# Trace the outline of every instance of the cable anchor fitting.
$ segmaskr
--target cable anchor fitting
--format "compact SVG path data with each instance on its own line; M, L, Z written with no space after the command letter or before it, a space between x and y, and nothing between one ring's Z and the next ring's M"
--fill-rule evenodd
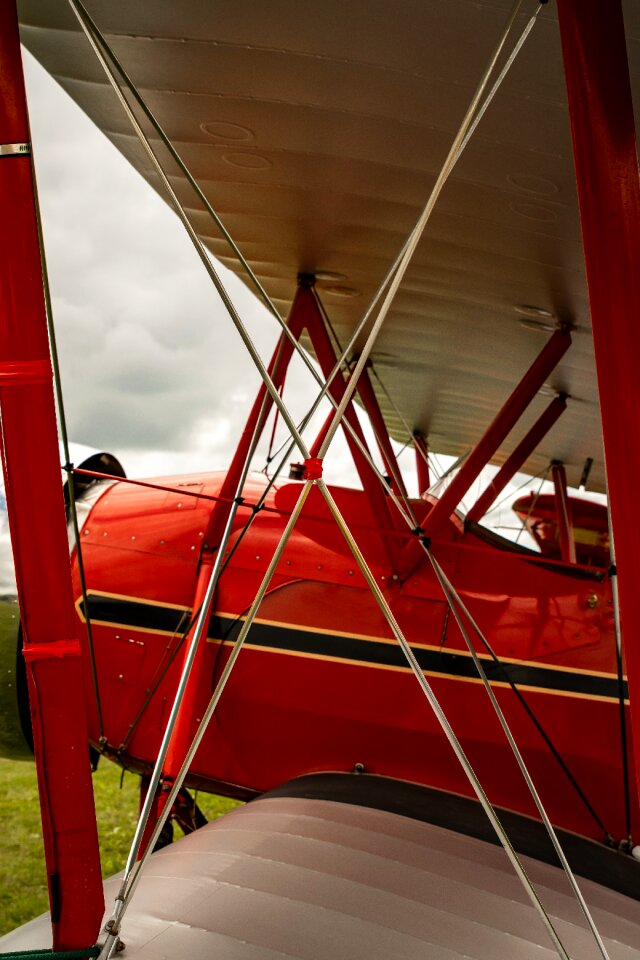
M304 465L306 473L305 479L309 481L313 481L321 479L323 475L323 459L319 457L310 457L304 460Z
M31 156L31 142L22 142L20 143L14 143L0 144L0 157L21 156Z
M418 538L420 544L424 546L428 550L431 545L431 538L425 535L424 527L418 526L412 529L411 533Z

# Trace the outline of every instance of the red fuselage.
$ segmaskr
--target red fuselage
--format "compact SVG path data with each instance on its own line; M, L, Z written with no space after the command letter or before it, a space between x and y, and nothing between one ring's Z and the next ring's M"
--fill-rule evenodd
M350 770L362 763L364 770L469 795L469 784L317 489L312 490L191 769L190 781L206 789L246 797L308 772ZM620 728L620 700L610 586L603 571L551 561L461 526L453 519L431 548L501 661L497 664L475 636L476 647L554 824L599 839L603 834L508 682L513 682L610 833L617 840L626 836ZM152 767L177 684L205 534L223 475L207 474L161 480L163 491L115 482L98 500L83 526L82 541L107 750L126 766L145 772ZM536 814L462 637L425 556L409 574L395 574L388 557L416 539L400 531L378 529L363 493L334 487L336 499L388 601L493 803L525 814ZM205 650L198 673L195 722L202 714L301 489L301 482L285 481L273 488L246 535L239 536L267 482L260 474L248 481L230 545L232 552L219 582ZM98 741L97 712L91 708L91 736ZM83 609L74 560L78 613Z

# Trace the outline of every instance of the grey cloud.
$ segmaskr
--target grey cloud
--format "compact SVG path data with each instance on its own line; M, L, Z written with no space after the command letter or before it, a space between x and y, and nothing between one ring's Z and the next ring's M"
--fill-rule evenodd
M220 300L174 214L34 62L26 56L31 116L48 264L69 431L76 440L120 454L127 450L136 459L137 451L174 451L179 455L175 470L184 468L191 443L202 446L210 436L212 467L226 466L259 381ZM230 276L232 295L262 351L268 356L275 338L273 323L235 277ZM204 451L198 447L193 454L200 462Z

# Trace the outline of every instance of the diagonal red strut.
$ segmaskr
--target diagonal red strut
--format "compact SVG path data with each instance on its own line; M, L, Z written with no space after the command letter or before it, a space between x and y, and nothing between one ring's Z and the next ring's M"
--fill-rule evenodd
M479 523L488 511L497 498L549 431L566 407L566 399L565 395L560 395L552 401L508 458L469 512L466 518L470 522Z

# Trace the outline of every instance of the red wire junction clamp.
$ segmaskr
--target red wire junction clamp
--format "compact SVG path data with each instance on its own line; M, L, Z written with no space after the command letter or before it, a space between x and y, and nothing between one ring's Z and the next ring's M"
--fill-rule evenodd
M306 470L306 480L317 480L322 478L323 472L323 459L319 457L310 457L303 462Z

